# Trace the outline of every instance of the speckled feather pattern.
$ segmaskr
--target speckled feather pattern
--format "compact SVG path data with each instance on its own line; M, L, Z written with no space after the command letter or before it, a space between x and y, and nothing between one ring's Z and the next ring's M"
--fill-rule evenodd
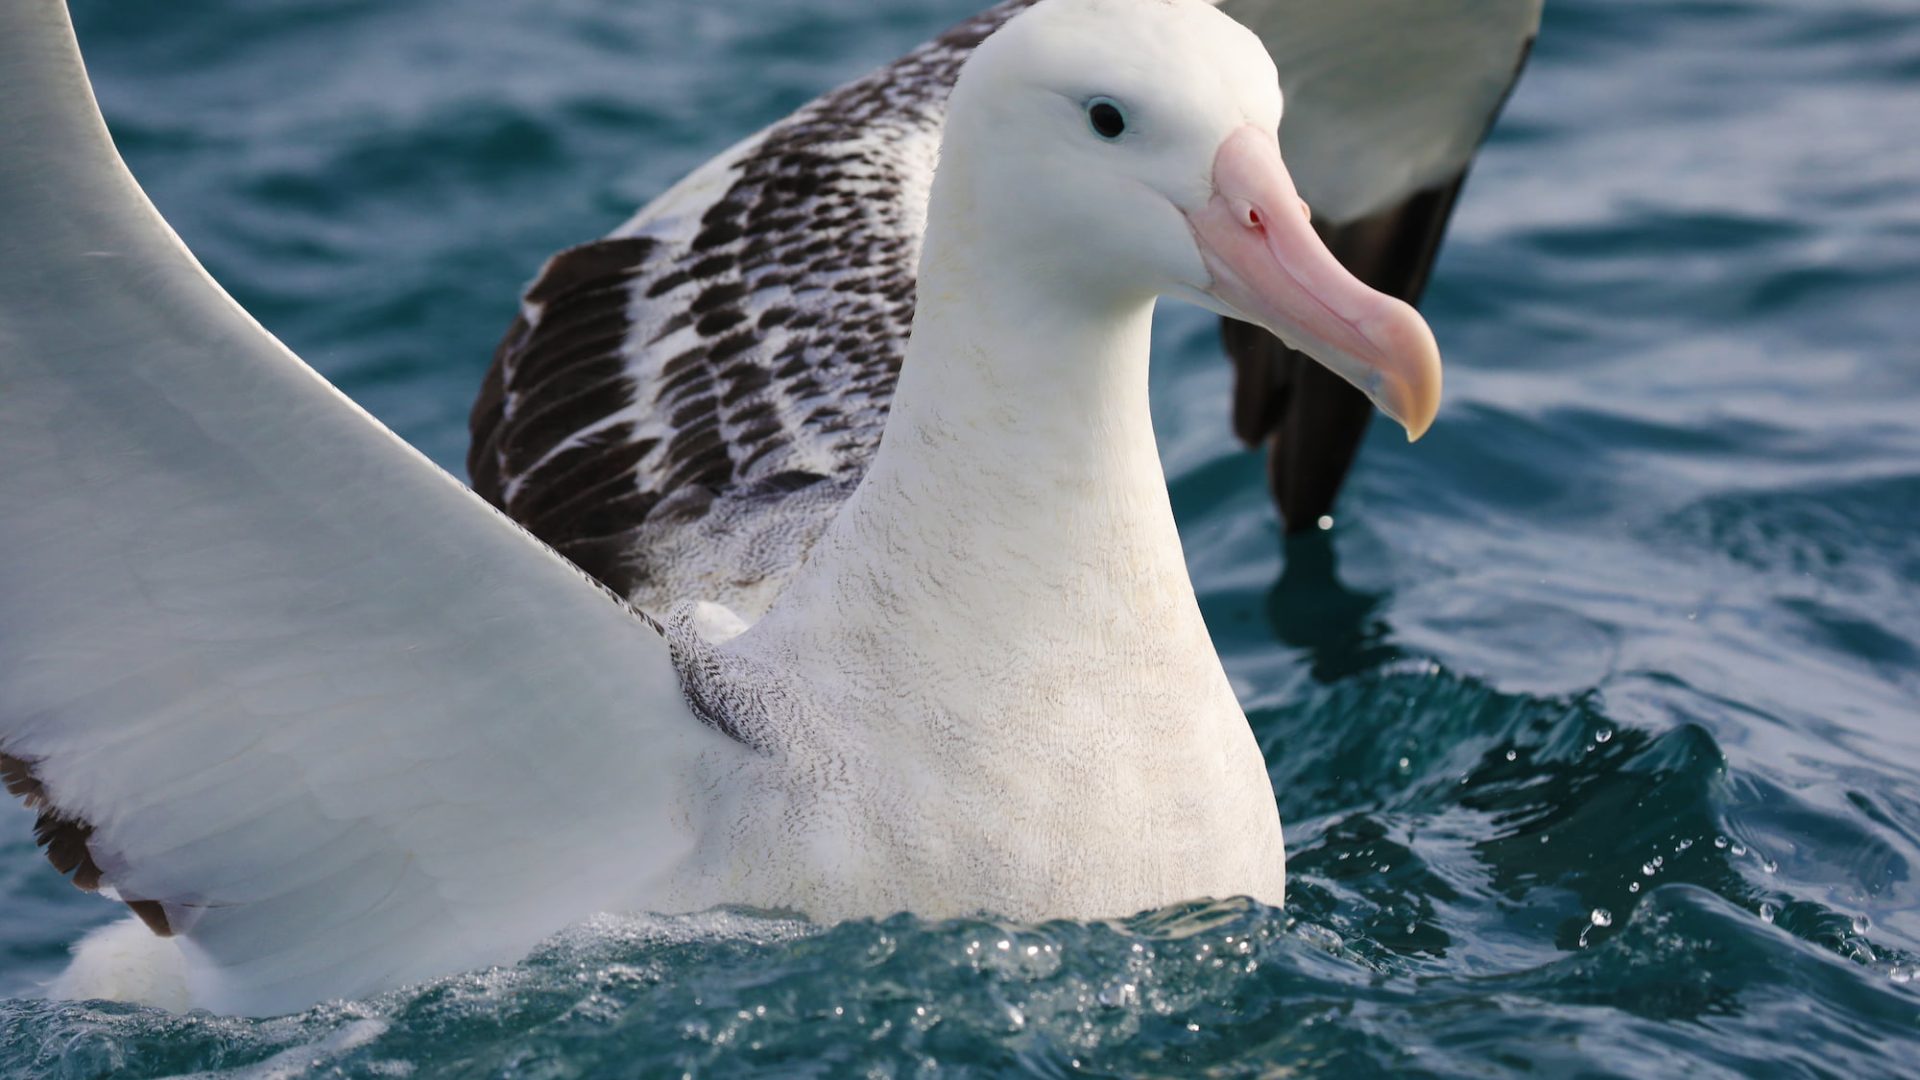
M881 434L914 313L916 268L948 95L964 61L981 40L1035 0L1009 0L969 20L887 67L834 91L724 154L652 203L609 237L562 252L549 260L500 346L474 414L470 471L477 490L610 587L654 612L686 600L713 600L752 619L768 604L864 472Z

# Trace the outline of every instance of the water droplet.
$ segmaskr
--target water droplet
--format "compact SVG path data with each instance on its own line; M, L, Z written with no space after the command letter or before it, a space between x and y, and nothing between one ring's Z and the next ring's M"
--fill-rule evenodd
M1736 857L1743 857L1748 853L1748 848L1742 843L1735 841L1732 846L1731 854Z
M1613 736L1613 731L1606 729L1597 730L1594 736L1595 741L1600 744L1605 744L1609 742Z
M1299 936L1309 944L1326 952L1334 952L1344 947L1344 941L1339 934L1328 928L1309 923L1301 925L1299 929Z
M1851 959L1862 964L1873 964L1877 958L1871 947L1864 943L1854 943L1851 952Z
M1852 917L1851 924L1854 931L1857 934L1863 935L1867 933L1871 925L1870 918L1863 914L1857 914Z
M1593 926L1604 928L1612 926L1613 917L1608 909L1596 908L1590 912L1590 921Z
M1770 903L1762 903L1759 908L1759 916L1765 922L1770 924L1774 922L1777 912L1776 908Z
M1725 850L1729 845L1729 841L1727 837L1723 836L1717 836L1714 841L1714 846L1718 849Z
M1511 749L1506 752L1505 757L1507 761L1512 762L1517 760L1517 751Z
M1652 864L1657 868L1662 868L1664 865L1664 856L1655 856L1652 861Z
M1914 976L1910 969L1895 967L1890 971L1889 976L1894 983L1901 985L1905 985L1911 982Z
M1778 864L1773 860L1762 856L1760 859L1760 864L1763 871L1768 874L1772 874L1776 872L1778 868Z
M1138 986L1131 982L1117 981L1102 988L1097 998L1104 1007L1115 1008L1133 1005L1138 1001Z
M1693 846L1695 841L1690 838L1686 838L1679 841L1676 847L1676 852L1683 852L1689 849Z
M1400 770L1405 771L1410 768L1410 759L1403 756L1398 760L1398 766Z
M1334 524L1334 518L1329 515L1324 515L1319 517L1316 524L1321 531L1327 531L1331 530Z
M1641 886L1639 882L1631 882L1629 885L1629 892L1636 894L1641 891Z

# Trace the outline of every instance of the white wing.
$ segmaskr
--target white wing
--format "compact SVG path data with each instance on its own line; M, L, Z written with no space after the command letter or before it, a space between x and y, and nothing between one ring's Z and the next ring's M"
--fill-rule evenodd
M1287 105L1281 132L1285 154L1303 196L1323 222L1339 225L1373 214L1425 188L1452 181L1465 169L1517 77L1539 25L1543 0L1220 0L1221 9L1259 33L1284 75Z
M132 903L151 923L181 936L197 1004L223 1011L266 1013L517 956L544 935L596 910L636 903L690 843L674 790L697 755L742 751L698 721L684 703L666 645L654 629L359 410L252 321L207 275L161 219L120 160L98 115L61 0L7 0L0 12L0 516L0 753L8 787L42 809L41 831L56 864Z

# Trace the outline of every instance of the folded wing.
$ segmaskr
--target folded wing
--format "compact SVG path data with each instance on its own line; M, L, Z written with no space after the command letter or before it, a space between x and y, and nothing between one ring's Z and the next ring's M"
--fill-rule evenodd
M158 215L118 157L96 108L61 0L12 0L0 15L0 395L0 775L40 813L39 832L58 868L131 904L153 928L182 940L197 1005L262 1014L517 956L546 934L597 910L645 902L648 887L691 843L675 789L699 756L743 752L692 715L658 631L384 429L269 336L212 281Z

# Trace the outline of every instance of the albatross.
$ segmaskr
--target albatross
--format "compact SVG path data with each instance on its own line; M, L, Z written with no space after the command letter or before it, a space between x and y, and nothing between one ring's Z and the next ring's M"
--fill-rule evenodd
M773 137L807 153L804 131L775 127L669 191L614 250L557 261L534 288L477 412L500 471L475 480L521 518L530 476L574 474L574 488L546 486L546 507L637 499L603 451L671 470L639 527L661 543L611 590L584 543L563 555L408 447L281 346L212 281L153 208L111 145L59 0L25 0L0 9L0 101L13 146L0 165L0 779L39 814L35 832L56 868L133 912L83 940L56 994L265 1015L519 957L548 935L601 910L691 911L734 902L832 920L911 911L934 917L986 911L1023 919L1113 916L1204 895L1284 899L1282 827L1261 754L1213 649L1187 576L1147 413L1148 334L1156 297L1179 296L1272 333L1348 381L1418 437L1439 406L1439 352L1415 309L1356 280L1317 237L1278 144L1285 81L1258 37L1203 0L1051 0L1008 6L961 46L921 217L910 204L871 252L915 261L917 281L885 314L805 306L810 289L862 297L860 250L820 267L768 241L780 281L750 275L754 205L731 197ZM653 394L582 426L567 394L516 417L544 378L604 369L603 341L631 342L638 305L546 341L559 311L603 307L695 204L710 266L662 268L644 292L687 301L646 333ZM767 205L862 180L822 141L814 173L761 175ZM842 345L846 408L794 388L819 347L818 326ZM859 350L911 319L898 376ZM786 395L750 415L725 410L775 385ZM664 413L673 380L711 389ZM750 309L762 289L792 291L795 303ZM883 417L878 444L865 447L862 410ZM849 485L835 455L869 454ZM874 117L900 95L869 84ZM632 529L602 546L631 553Z

